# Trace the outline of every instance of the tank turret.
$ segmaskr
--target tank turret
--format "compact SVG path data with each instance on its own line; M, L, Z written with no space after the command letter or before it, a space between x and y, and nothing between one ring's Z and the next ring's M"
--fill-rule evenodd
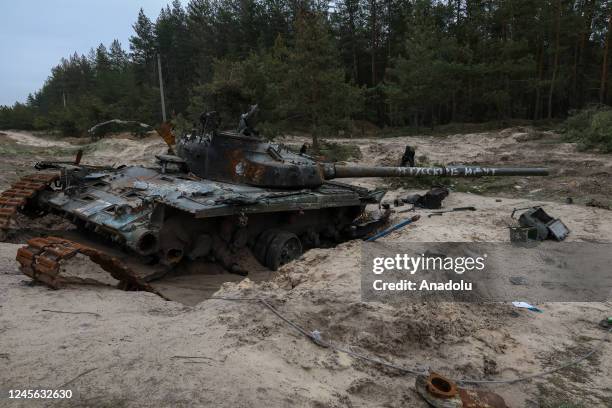
M342 165L317 161L305 154L294 152L281 144L268 142L258 136L257 132L244 126L245 121L241 120L242 125L237 132L225 132L213 130L206 133L185 135L177 142L176 149L177 154L184 162L189 171L200 177L212 180L270 188L313 188L322 185L325 180L341 178L366 177L410 177L433 176L461 177L504 176L545 176L549 172L544 168L514 168L462 166L442 167L373 167ZM202 129L207 129L203 123Z

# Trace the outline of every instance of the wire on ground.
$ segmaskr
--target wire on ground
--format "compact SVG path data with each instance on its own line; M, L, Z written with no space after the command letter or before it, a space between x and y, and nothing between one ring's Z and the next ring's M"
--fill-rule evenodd
M427 375L430 370L424 369L408 368L384 361L384 360L355 352L346 347L338 346L332 343L325 341L318 330L308 331L282 314L275 308L265 298L243 297L244 298L214 296L209 299L232 301L253 301L261 304L268 309L275 315L298 332L309 339L317 345L326 348L345 353L355 358L397 370L404 373L415 375ZM600 346L607 340L612 332L612 328L610 328L587 353L576 359L565 362L556 367L529 375L512 379L496 379L490 380L468 379L454 379L458 384L511 384L549 375L564 369L578 364L587 359L601 349Z

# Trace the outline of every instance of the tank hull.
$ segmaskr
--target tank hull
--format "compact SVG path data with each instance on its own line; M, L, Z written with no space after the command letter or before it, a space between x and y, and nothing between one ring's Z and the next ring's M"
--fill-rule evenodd
M171 268L181 263L203 259L214 259L232 272L246 273L236 260L239 252L246 249L251 251L261 263L272 269L279 267L278 259L269 259L266 247L257 246L260 237L268 231L270 241L279 233L290 234L298 239L300 252L310 247L330 246L347 239L355 238L368 232L361 223L366 205L379 203L385 191L373 191L337 182L326 182L313 189L290 190L270 189L203 179L184 172L162 172L158 169L134 166L115 169L94 169L77 166L61 169L62 174L55 183L40 191L30 200L29 207L63 216L71 221L82 231L143 258L144 262L161 264ZM372 228L383 223L382 219L371 223Z

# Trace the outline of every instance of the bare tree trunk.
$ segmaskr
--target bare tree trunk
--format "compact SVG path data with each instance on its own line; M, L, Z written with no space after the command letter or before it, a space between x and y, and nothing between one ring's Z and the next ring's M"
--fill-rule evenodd
M393 7L392 0L386 0L386 5L387 19L386 23L387 29L386 33L387 47L387 57L385 63L391 60L392 56L391 49L392 34L391 30L392 24L392 13Z
M371 68L372 82L372 86L376 86L376 51L378 39L377 26L378 25L377 18L377 7L376 0L370 0L371 39Z
M583 62L587 39L590 37L595 5L595 0L585 1L583 16L583 28L580 34L575 59L573 85L573 93L576 99L578 100L577 105L582 105L583 97L578 98L579 79L583 70Z
M605 39L604 51L602 65L602 71L600 87L599 98L601 104L605 104L607 97L608 68L609 41L610 43L610 32L612 28L612 12L608 19L608 28Z
M540 84L543 78L544 47L543 42L540 42L538 53L538 74L536 86L535 104L534 111L534 120L538 120L540 118L541 104L542 100L541 99L541 93Z
M357 51L355 33L355 14L357 10L355 10L356 4L359 3L355 0L351 0L348 7L349 19L349 24L351 40L352 58L352 64L353 78L356 83L358 82L358 76L359 72L358 70Z
M452 101L451 118L451 122L455 122L456 118L457 106L456 90L453 90L452 95Z
M555 51L553 65L553 70L549 92L548 103L548 119L552 119L552 110L554 89L556 84L556 79L557 77L560 42L560 28L561 6L561 0L557 0L556 5L556 18L555 41Z

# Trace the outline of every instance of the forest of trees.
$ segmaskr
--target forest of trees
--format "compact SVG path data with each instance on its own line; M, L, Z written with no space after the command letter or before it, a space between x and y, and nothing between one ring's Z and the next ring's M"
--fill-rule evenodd
M127 49L117 41L91 49L88 55L71 55L54 68L42 88L29 96L26 102L0 108L0 128L56 129L68 134L82 134L95 123L114 118L136 120L155 125L161 121L156 55L160 54L168 113L175 123L190 126L203 110L218 110L226 127L234 127L238 114L254 102L261 105L260 125L270 132L296 127L323 135L350 128L353 120L366 121L381 126L432 126L452 122L480 122L492 120L565 118L571 110L610 102L609 51L612 5L605 0L192 0L185 4L174 0L152 22L141 9Z

